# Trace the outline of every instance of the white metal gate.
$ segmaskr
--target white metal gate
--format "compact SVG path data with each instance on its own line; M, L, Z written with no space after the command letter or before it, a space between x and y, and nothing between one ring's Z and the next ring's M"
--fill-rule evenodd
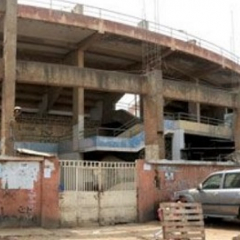
M83 226L89 224L94 224L107 225L117 223L135 222L137 218L137 199L136 184L135 163L98 162L88 161L61 160L61 187L63 191L61 193L60 200L61 222L62 226Z

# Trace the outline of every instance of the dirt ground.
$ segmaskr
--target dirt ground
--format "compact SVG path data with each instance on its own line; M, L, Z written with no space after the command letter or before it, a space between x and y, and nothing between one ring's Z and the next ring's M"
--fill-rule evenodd
M154 240L154 234L160 229L158 221L145 224L133 224L121 225L106 227L102 227L71 229L59 229L55 230L35 229L4 229L0 230L0 240L66 240L74 240L83 239L93 240L97 239L108 240ZM240 223L222 222L223 223L208 225L206 227L206 240L232 240L232 238L240 233Z

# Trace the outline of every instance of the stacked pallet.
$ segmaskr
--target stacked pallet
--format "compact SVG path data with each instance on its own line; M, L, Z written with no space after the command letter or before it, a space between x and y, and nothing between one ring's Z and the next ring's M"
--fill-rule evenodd
M231 240L240 240L240 235L233 237L233 239Z
M163 239L166 240L205 240L205 235L202 208L201 204L197 203L161 203L160 206L162 210L162 215Z

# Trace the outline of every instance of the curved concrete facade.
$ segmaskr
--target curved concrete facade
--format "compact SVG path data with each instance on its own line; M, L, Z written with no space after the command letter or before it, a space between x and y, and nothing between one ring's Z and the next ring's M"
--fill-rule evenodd
M69 12L24 5L17 5L17 1L5 2L6 7L0 6L3 16L0 30L3 42L3 53L0 65L0 76L3 80L2 85L2 124L1 128L2 138L2 154L14 154L14 142L57 143L68 140L72 142L74 156L91 159L104 157L107 152L93 151L93 155L81 153L80 139L87 138L86 133L89 127L96 137L116 137L114 129L126 127L127 122L114 121L115 105L125 93L138 94L140 99L135 105L139 105L140 121L144 123L145 159L167 159L167 140L180 147L177 151L173 149L174 155L181 159L181 150L187 159L216 158L240 149L239 77L240 71L239 58L223 49L190 35L186 38L177 37L180 31L135 19L128 16L129 22L119 24L120 19L112 20L90 16L88 12L84 12L84 6L75 6ZM185 121L184 126L191 126L191 131L179 124L176 131L181 133L181 144L176 144L174 133L164 134L164 123L165 119L175 121ZM20 115L15 115L14 106L19 106L21 110ZM167 32L165 36L157 27L165 28ZM222 144L225 140L229 141L223 151ZM219 135L217 129L221 129Z

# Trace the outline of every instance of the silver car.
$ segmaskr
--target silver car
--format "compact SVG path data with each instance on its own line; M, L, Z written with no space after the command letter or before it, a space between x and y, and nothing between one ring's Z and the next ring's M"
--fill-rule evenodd
M235 170L230 170L215 172L210 175L195 189L191 189L180 191L174 193L174 198L177 202L177 200L183 200L187 202L198 202L202 203L203 209L204 217L214 217L223 218L240 219L240 168Z

